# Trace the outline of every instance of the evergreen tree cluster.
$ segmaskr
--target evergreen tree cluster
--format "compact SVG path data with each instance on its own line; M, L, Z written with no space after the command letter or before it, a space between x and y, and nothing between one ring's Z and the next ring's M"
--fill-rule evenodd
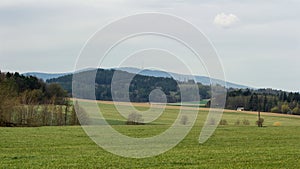
M227 95L226 108L231 109L236 109L239 107L244 107L245 110L254 111L272 112L276 113L295 114L300 115L300 94L296 92L287 92L279 90L267 89L249 90L251 89L229 89Z

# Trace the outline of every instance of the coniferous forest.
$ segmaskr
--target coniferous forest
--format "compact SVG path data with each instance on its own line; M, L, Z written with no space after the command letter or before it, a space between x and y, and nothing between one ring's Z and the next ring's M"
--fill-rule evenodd
M236 109L239 107L244 107L245 110L254 111L272 112L277 113L291 114L295 114L300 115L299 102L300 104L300 94L293 92L287 92L279 90L267 89L256 89L258 90L250 89L228 89L226 104L226 109Z

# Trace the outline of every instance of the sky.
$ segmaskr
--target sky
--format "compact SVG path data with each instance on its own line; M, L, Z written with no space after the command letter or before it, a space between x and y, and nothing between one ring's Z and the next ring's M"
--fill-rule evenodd
M135 0L58 0L47 1L33 0L20 1L16 0L1 0L0 5L0 71L18 71L22 73L35 71L42 72L72 72L79 53L87 41L97 30L114 21L125 16L147 12L159 12L180 17L191 23L204 33L215 48L222 63L225 75L227 81L259 88L272 88L290 91L300 91L300 68L299 64L300 58L299 54L300 50L300 1L294 0L272 0L268 1L254 0L235 1L229 0L210 1L206 0L149 0L145 1ZM184 60L186 56L179 56Z

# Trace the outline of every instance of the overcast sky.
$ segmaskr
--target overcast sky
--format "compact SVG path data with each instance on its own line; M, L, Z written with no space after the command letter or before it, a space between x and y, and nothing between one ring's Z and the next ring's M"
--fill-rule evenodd
M162 12L178 16L183 18L197 27L207 36L215 47L222 61L227 81L235 82L253 87L269 87L293 91L300 91L300 68L299 64L300 58L299 54L300 50L300 1L294 0L272 0L268 1L254 0L237 1L229 0L212 1L206 0L186 0L150 0L146 1L136 0L79 0L39 1L29 0L25 1L3 0L0 3L0 70L26 72L32 71L49 72L68 72L73 71L77 56L85 43L95 32L105 25L124 16L145 12Z

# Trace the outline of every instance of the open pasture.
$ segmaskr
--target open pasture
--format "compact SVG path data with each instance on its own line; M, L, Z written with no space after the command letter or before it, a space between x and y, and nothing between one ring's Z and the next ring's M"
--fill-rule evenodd
M142 159L135 159L120 157L107 152L94 143L84 132L80 126L44 127L4 128L0 128L1 137L0 140L0 168L244 168L299 168L300 150L300 118L291 116L276 116L265 114L261 115L265 120L264 127L258 128L255 123L257 116L254 114L243 112L235 112L225 111L222 118L226 120L228 124L219 126L211 138L205 144L199 144L198 140L200 132L207 114L207 109L200 109L196 123L185 139L172 149L160 155L154 157ZM178 108L173 108L169 105L160 118L149 124L143 125L125 125L126 119L119 115L112 104L104 103L99 103L105 117L115 130L132 137L149 137L160 133L167 129L174 120L178 112ZM147 110L147 104L136 105L138 110ZM250 125L243 125L244 120L249 121ZM240 121L239 125L236 121Z

